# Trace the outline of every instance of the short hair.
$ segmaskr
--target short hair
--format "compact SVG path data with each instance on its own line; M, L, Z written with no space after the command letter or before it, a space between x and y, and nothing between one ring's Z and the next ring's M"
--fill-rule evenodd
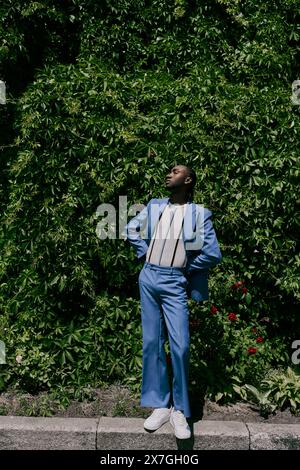
M189 192L189 200L192 201L194 197L194 189L196 185L197 179L197 177L195 171L190 167L185 165L186 168L188 173L188 176L190 176L192 180L191 185Z
M196 184L197 180L197 177L195 171L191 168L187 166L188 176L190 176L192 179L192 188L194 188Z

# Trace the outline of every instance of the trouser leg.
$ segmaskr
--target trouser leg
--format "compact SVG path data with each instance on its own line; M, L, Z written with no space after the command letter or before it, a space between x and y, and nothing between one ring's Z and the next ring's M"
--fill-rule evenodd
M142 377L141 406L159 408L169 406L170 396L170 390L164 345L166 337L165 324L159 296L155 288L155 284L143 282L141 275L139 281L141 304L142 329L143 335L143 354Z
M189 314L185 286L181 283L181 278L175 279L173 278L171 283L161 296L162 306L168 331L172 363L173 375L173 402L175 409L182 410L186 418L191 416L188 391L190 344L189 323Z

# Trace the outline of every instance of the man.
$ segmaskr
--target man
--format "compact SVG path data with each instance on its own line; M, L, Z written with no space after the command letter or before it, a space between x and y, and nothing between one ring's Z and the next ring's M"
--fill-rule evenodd
M169 198L151 199L145 208L126 225L125 232L129 241L135 249L139 260L143 260L144 264L139 276L143 338L143 358L141 406L154 408L153 412L143 425L147 431L154 431L169 420L178 439L187 439L192 435L186 418L191 416L188 392L189 345L189 322L188 297L200 302L208 299L208 270L221 261L222 257L211 219L213 212L192 202L194 187L196 183L196 174L192 169L184 165L175 165L167 175L165 185L171 194ZM164 345L168 333L173 374L173 387L170 391ZM145 232L145 239L140 235Z

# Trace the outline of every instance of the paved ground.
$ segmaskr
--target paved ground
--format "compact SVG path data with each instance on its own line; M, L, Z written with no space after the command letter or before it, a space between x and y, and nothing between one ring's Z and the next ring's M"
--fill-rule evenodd
M146 432L143 427L144 418L114 418L110 417L92 418L51 418L0 416L0 450L47 450L51 449L76 450L190 450L284 450L300 449L300 424L278 424L252 423L233 421L201 420L197 422L191 423L192 435L191 439L180 441L174 437L172 426L168 423L155 432L151 433Z

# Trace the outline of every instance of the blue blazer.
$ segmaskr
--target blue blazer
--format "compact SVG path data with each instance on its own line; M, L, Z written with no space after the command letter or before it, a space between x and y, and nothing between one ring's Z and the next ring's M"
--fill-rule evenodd
M185 274L188 282L187 289L188 297L198 302L209 299L208 288L208 269L221 262L222 258L215 231L213 227L212 218L212 212L201 205L192 202L188 202L183 223L183 232L182 236L187 256L187 263L185 269ZM161 213L169 201L169 197L160 199L154 198L148 202L147 206L125 226L123 234L135 249L138 259L142 259L146 255L152 236Z

